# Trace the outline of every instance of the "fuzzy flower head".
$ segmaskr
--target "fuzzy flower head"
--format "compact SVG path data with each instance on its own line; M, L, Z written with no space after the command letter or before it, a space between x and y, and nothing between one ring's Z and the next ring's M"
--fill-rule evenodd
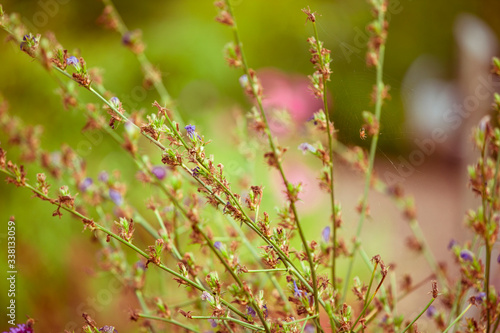
M93 183L93 182L92 178L88 177L87 177L80 183L79 187L80 191L85 192Z
M474 255L470 250L464 249L460 252L460 258L465 261L473 261L474 259Z
M105 183L108 182L109 178L109 176L107 172L105 171L101 171L98 176L98 180Z
M239 82L242 88L247 88L249 84L249 80L247 75L246 74L242 75L239 79Z
M437 312L436 308L432 305L426 310L426 314L429 318L433 318L437 313Z
M217 322L213 319L208 319L209 323L210 323L212 328L216 328L218 326Z
M258 314L256 312L252 307L248 306L246 308L248 316L249 315L253 317L251 318L256 318L254 317Z
M212 295L206 291L203 291L202 296L201 294L201 299L204 301L208 301L209 303L213 303L214 299Z
M308 333L312 333L316 332L316 328L311 324L306 324L305 328L304 328L303 332Z
M187 125L186 127L185 125L186 132L187 130L187 134L192 140L195 134L195 129L196 129L195 125Z
M114 189L110 189L109 192L109 196L111 200L116 204L114 205L121 206L123 203L123 198L119 191L118 191Z
M479 304L481 304L485 299L486 301L486 294L485 292L482 292L478 293L475 297L475 301Z
M40 39L40 35L34 36L30 33L23 36L23 40L20 44L20 49L28 54L34 58L36 47L37 49L38 45Z
M302 292L298 287L295 281L293 281L294 291L294 296L298 298L300 298L302 296Z
M79 64L79 59L74 56L68 57L66 61L68 65L71 65L77 67Z
M112 97L110 100L110 102L115 108L119 108L121 104L120 100L116 97Z
M323 240L325 243L329 241L330 237L331 230L330 226L325 227L322 231L322 236Z
M166 176L166 170L164 166L154 166L151 171L159 180L163 180Z
M302 151L304 155L308 151L314 153L316 152L316 148L311 145L312 144L306 143L301 143L298 147L298 149Z

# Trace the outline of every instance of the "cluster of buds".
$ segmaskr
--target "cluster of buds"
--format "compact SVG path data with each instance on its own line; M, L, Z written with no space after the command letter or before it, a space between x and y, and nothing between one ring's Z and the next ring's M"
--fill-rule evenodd
M110 5L106 5L108 6L105 6L102 13L97 20L97 23L103 26L108 29L116 31L118 31L118 29L120 22L113 7Z
M128 242L131 242L134 232L134 223L132 219L127 219L123 217L119 219L119 222L115 222L119 229L119 236Z
M324 98L324 90L326 82L330 80L330 76L332 72L330 67L331 59L330 55L331 51L323 47L323 42L313 37L309 37L307 40L310 46L309 52L311 53L310 61L314 66L315 72L311 75L309 77L311 84L311 89L314 95L318 98ZM311 21L314 26L315 24L315 13L311 12L310 9L301 9L307 16L307 20Z
M142 41L142 34L141 30L137 29L136 30L130 31L127 32L123 34L122 39L122 45L123 45L130 49L133 53L138 54L143 53L145 48L144 44Z
M239 79L239 82L241 86L244 90L247 95L254 98L262 98L263 92L263 88L259 79L256 73L252 68L248 69L248 75L246 74L242 75Z
M384 45L387 39L388 21L384 19L381 23L380 17L385 16L385 12L387 11L388 0L369 0L373 8L373 12L374 20L368 25L367 29L370 33L370 39L368 43L368 49L366 57L366 62L368 67L378 66L379 61L379 53L381 45Z
M149 254L149 258L147 259L146 268L150 262L155 263L153 264L159 265L161 262L161 254L163 250L165 247L165 243L163 239L157 239L154 245L149 246L147 251Z
M301 285L300 289L294 279L293 281L289 275L286 280L291 280L291 283L289 288L293 291L293 297L288 298L290 301L297 305L297 311L298 315L309 314L313 314L314 310L314 299L313 295L307 292Z
M34 36L30 33L23 36L23 40L20 44L20 49L27 54L32 57L36 57L36 52L38 48L40 41L41 36L42 35L38 34Z
M225 25L232 27L234 26L234 21L232 16L230 13L230 9L225 1L215 1L214 6L218 9L218 13L215 19L218 22Z
M70 66L74 67L75 71L72 75L73 79L82 86L86 88L89 88L91 81L86 65L86 63L82 57L78 58L74 56L71 56L67 58L66 57L65 61L68 66Z
M363 131L365 135L368 135L373 136L379 133L380 125L376 118L374 114L368 111L364 111L362 112L363 124Z
M241 51L240 47L233 42L228 42L230 43L227 43L224 49L225 58L227 62L230 67L238 68L242 66L242 58Z

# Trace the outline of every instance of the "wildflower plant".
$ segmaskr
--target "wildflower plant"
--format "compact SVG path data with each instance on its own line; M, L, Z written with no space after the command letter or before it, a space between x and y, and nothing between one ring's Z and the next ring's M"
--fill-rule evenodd
M32 35L16 17L0 10L0 27L30 60L39 62L57 82L64 107L76 109L87 117L83 131L104 131L136 168L136 178L159 191L139 204L130 198L133 190L117 171L105 170L95 176L88 174L85 160L64 144L55 160L43 147L39 128L25 125L10 113L5 98L0 103L0 126L5 137L0 150L0 170L9 184L29 190L33 196L54 206L53 217L69 214L77 218L100 245L101 268L132 290L139 306L131 310L127 317L141 325L146 333L174 327L193 332L209 330L224 332L362 332L366 331L417 332L417 322L423 317L433 321L442 331L493 332L498 330L500 319L500 300L491 280L491 268L499 259L492 257L500 222L500 127L500 95L495 95L495 114L499 121L492 121L490 116L483 119L474 133L474 143L479 153L479 160L469 168L470 188L481 200L481 207L466 213L467 226L474 232L473 240L463 244L451 242L449 248L460 271L458 279L450 276L435 259L418 224L413 199L404 196L401 187L387 184L373 172L380 132L382 107L389 98L389 88L383 81L385 48L389 27L386 17L388 0L369 0L374 17L367 27L370 34L366 64L376 70L372 96L374 111L362 111L361 137L371 144L368 153L359 147L346 147L337 140L337 131L332 120L328 83L335 75L330 51L320 38L316 24L321 17L309 8L302 9L306 19L314 34L306 40L311 62L310 91L323 105L309 121L316 134L298 146L304 158L317 158L321 163L317 175L319 187L329 199L328 221L321 221L322 230L315 239L306 239L306 224L297 207L303 192L303 184L292 182L284 167L288 149L273 132L263 101L266 95L257 71L250 66L230 1L215 1L216 21L231 31L233 38L223 49L228 66L240 71L239 85L255 106L248 110L247 125L258 140L261 157L279 177L284 199L276 205L276 214L265 211L265 203L274 201L264 187L252 178L241 192L236 179L229 179L224 164L213 155L202 126L185 122L162 82L160 71L148 61L140 30L128 30L111 0L103 0L104 8L98 23L120 34L122 44L136 56L144 75L144 85L155 88L161 100L144 105L147 114L127 108L115 94L107 90L96 70L81 56L64 48L53 36ZM386 265L379 253L366 253L363 244L370 241L362 238L363 225L369 214L369 195L372 188L387 194L403 212L413 234L408 245L426 257L432 276L416 283L407 275L397 279L391 265ZM342 231L343 221L341 204L336 197L336 164L347 163L365 178L354 239L348 242ZM427 284L430 290L417 315L408 318L398 311L397 302L412 295L421 284ZM117 332L113 323L98 323L87 313L82 313L82 332ZM156 292L160 288L148 287L150 271L156 271L167 288L176 288L174 295ZM354 263L361 258L366 269L366 276L353 276ZM33 332L33 321L10 328L9 332ZM21 151L18 161L11 160L6 153L12 149ZM94 101L85 103L78 89L88 91ZM36 174L27 174L27 163L41 170ZM143 149L144 141L156 148L156 154ZM500 62L494 59L494 73L500 76ZM339 270L339 260L348 263L345 271ZM468 314L472 306L478 309L478 314Z

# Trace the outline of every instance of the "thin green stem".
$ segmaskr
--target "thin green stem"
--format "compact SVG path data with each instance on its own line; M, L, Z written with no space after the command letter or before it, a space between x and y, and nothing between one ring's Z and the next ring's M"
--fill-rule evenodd
M334 167L334 160L333 137L332 133L333 129L330 125L330 114L328 104L327 86L326 83L328 79L328 74L323 72L323 106L326 117L328 140L328 149L330 161L329 167L330 175L330 199L332 215L332 229L333 233L332 242L332 258L331 277L331 281L334 291L336 288L336 266L337 248L336 244L337 234L335 198ZM316 22L312 21L317 48L318 52L321 52L321 48L317 29ZM323 69L327 64L323 64L323 58L320 54L319 59Z
M444 333L448 332L455 324L459 322L459 321L465 314L470 308L473 305L469 303L469 304L463 312L442 332Z
M485 274L484 287L486 295L486 306L487 316L486 314L487 324L486 333L490 333L491 318L489 302L489 286L490 276L491 254L490 233L489 222L490 224L489 216L487 210L488 206L487 181L486 166L488 162L487 152L488 138L486 134L485 136L483 146L481 150L481 157L482 161L481 166L481 170L483 182L482 187L482 191L481 195L483 224L485 228L484 235L483 234L485 245L486 250L485 267Z
M285 268L278 268L274 269L263 269L249 270L245 273L267 273L272 272L289 271Z
M206 320L210 319L215 320L229 321L237 323L241 326L254 330L259 331L264 331L264 329L262 328L248 323L231 317L222 317L202 316L191 316L190 319L199 319Z
M362 200L361 211L356 233L355 239L347 272L344 282L344 286L341 304L345 301L346 296L354 264L354 261L361 242L360 236L366 216L368 204L368 198L374 164L377 147L379 136L379 130L374 134L371 142L368 167L365 178L365 182ZM383 70L385 50L385 39L379 47L378 58L376 66L376 90L375 113L375 117L377 124L380 124L381 112L383 100L383 92L384 88L383 77ZM378 23L380 27L384 27L385 15L385 11L380 8L378 10Z
M423 232L419 225L418 220L412 219L409 223L410 228L415 236L422 247L422 252L432 271L435 272L436 276L440 283L443 290L447 290L448 286L445 274L443 272L440 268L434 256L431 251Z
M296 320L288 322L281 322L281 325L285 326L294 324L309 320L314 319L318 317L318 315L312 315L314 316L310 316Z
M168 318L162 317L153 316L148 314L139 313L138 316L141 318L154 320L166 322L180 327L192 332L198 333L202 333L200 331L190 326L184 324L176 320Z
M432 298L425 308L421 311L413 321L400 333L404 333L411 328L411 327L425 312L431 305L434 302L435 298Z

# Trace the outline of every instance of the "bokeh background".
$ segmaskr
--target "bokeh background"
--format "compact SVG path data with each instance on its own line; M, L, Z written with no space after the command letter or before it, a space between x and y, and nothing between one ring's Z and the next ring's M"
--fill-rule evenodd
M383 107L381 136L376 169L380 175L393 174L415 198L419 219L433 251L441 261L452 258L446 248L450 239L465 240L468 234L463 228L463 212L477 204L467 189L465 167L474 157L470 149L470 129L488 110L492 96L473 99L478 85L491 92L495 84L486 84L491 56L498 53L500 3L492 0L466 1L390 0L390 24L383 81L391 86L391 99ZM300 9L308 6L322 15L318 19L319 36L332 51L331 110L340 141L347 145L367 146L368 142L360 139L361 111L373 109L369 97L375 78L374 70L365 67L366 36L365 27L372 18L368 4L364 0L310 1L288 0L234 0L234 10L250 66L260 71L268 88L269 109L291 109L291 125L277 125L275 130L283 144L291 148L286 166L293 180L304 182L306 191L300 208L305 217L310 238L317 238L327 222L325 197L318 190L314 168L320 167L294 148L306 139L302 125L316 107L303 81L312 72L306 40L313 32ZM242 72L226 67L222 50L232 36L229 30L214 21L216 11L211 1L144 1L118 1L116 5L129 29L141 29L149 58L162 72L166 86L176 103L186 123L196 124L198 130L213 141L209 149L235 179L247 173L275 199L267 208L270 212L281 199L280 184L259 158L255 167L251 166L232 141L237 122L251 107L237 81ZM0 220L6 222L12 214L17 220L17 314L19 323L28 315L36 319L39 332L62 332L82 324L81 311L95 311L98 319L116 327L120 333L136 331L137 324L129 322L127 312L134 304L126 293L112 291L112 276L95 272L97 244L92 244L88 233L82 233L81 224L66 216L61 219L51 217L53 207L31 198L31 194L1 181L0 186ZM31 27L33 33L55 32L58 39L71 53L80 52L90 66L102 67L105 86L120 98L134 101L133 107L153 112L150 105L158 96L154 90L141 90L142 75L135 56L122 46L118 34L98 26L96 21L103 8L101 1L50 0L29 1L0 1L6 13L19 12L24 23ZM3 43L0 49L0 92L9 100L11 112L28 124L42 124L45 128L42 138L44 149L57 150L63 141L75 148L87 139L80 131L85 122L83 114L64 110L59 97L54 92L58 86L37 63L32 61L12 43ZM387 197L373 193L371 200L372 219L368 221L363 237L368 254L381 254L385 261L397 263L398 276L411 272L416 281L430 273L423 259L405 249L405 237L410 233L399 212ZM105 137L100 143L80 152L88 161L88 174L95 177L101 170L121 169L123 178L134 179L135 170L124 153ZM348 241L352 236L357 222L356 207L362 191L362 177L340 164L337 169L338 189L337 199L343 203L344 235ZM437 128L448 136L442 143L432 142L433 150L417 163L410 162L415 151L424 151L415 141L428 143ZM130 197L140 202L154 191L132 180ZM422 307L413 301L402 304L402 310L410 314ZM460 105L477 100L467 116L460 116ZM448 111L459 119L458 127L443 118ZM1 304L6 304L6 284L2 278ZM412 166L402 176L400 164L406 162ZM366 274L362 265L357 265L356 274ZM90 102L94 98L82 90L81 95ZM4 245L6 225L0 232ZM0 255L0 263L5 263L5 255ZM2 40L8 35L0 31ZM498 267L492 273L498 275Z

